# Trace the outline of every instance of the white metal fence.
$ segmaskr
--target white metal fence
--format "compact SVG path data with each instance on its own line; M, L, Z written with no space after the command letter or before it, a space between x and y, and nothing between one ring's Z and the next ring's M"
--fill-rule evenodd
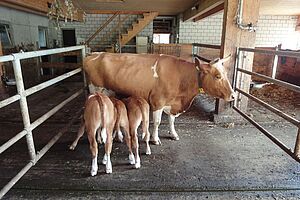
M82 50L81 51L83 59L86 53L85 46L75 46L71 47L61 48L47 50L35 51L31 52L19 53L14 54L0 57L0 62L12 62L17 89L17 94L8 98L4 100L0 101L0 109L14 102L19 100L24 127L23 131L20 132L1 146L0 147L0 154L2 153L26 135L27 144L30 160L20 172L7 183L5 187L1 189L0 194L0 200L16 183L31 167L35 165L38 160L48 151L63 134L67 130L62 130L49 141L40 151L36 152L33 138L32 133L33 130L53 115L69 102L80 95L84 90L86 86L86 82L84 78L84 86L79 90L49 111L33 122L30 122L29 109L28 111L27 98L28 96L46 88L50 86L76 74L81 72L83 70L80 68L76 69L57 77L47 81L25 90L24 85L20 60L25 59L54 54L72 51ZM66 128L70 125L75 121L76 117L67 124Z

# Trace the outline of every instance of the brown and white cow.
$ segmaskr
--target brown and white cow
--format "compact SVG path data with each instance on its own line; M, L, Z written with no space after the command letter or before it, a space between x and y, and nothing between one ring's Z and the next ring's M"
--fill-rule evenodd
M85 128L86 129L92 155L92 162L91 175L94 176L97 174L98 168L98 164L97 160L98 154L98 147L96 139L96 132L101 129L101 136L105 144L105 154L102 163L106 165L106 173L112 173L112 166L110 158L110 154L112 149L112 133L115 125L117 113L113 104L107 96L100 93L96 93L91 95L90 95L86 101L84 113L83 118L83 122L78 132L77 137L70 147L71 150L74 150L79 140L84 133Z
M149 155L151 154L151 151L149 143L150 138L149 127L149 115L150 109L149 105L146 100L140 97L129 97L127 98L122 100L126 104L128 116L130 130L131 142L134 155L129 156L129 161L135 161L130 164L135 164L135 168L140 168L141 164L140 163L139 149L138 134L137 130L142 121L142 138L146 143L146 154Z
M114 91L118 93L130 96L138 96L147 100L150 105L153 112L153 116L154 128L151 140L156 144L161 144L158 135L158 130L161 120L161 116L163 111L169 115L169 121L171 132L172 139L178 140L179 138L175 130L174 125L175 117L184 112L189 108L193 100L198 93L200 85L206 93L212 96L230 101L233 100L234 93L227 77L226 72L222 64L226 59L219 59L210 63L202 63L196 58L195 63L189 62L176 57L166 55L144 54L117 54L100 52L102 53L94 53L84 59L83 67L88 76L89 80L93 85L106 88Z

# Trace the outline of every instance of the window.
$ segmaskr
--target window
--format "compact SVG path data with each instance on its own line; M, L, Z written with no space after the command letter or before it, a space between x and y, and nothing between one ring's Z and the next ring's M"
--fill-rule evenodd
M47 28L41 28L41 26L38 30L39 38L39 48L46 48L47 46L47 38L46 40L47 32Z
M153 34L153 42L156 44L162 43L167 44L171 43L170 42L170 34Z
M0 24L0 35L1 43L3 47L11 47L13 45L12 42L10 32L10 28L8 24Z

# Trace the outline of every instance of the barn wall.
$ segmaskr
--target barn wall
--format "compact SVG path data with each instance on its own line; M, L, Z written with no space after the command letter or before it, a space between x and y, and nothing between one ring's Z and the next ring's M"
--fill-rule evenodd
M74 22L68 23L62 26L62 29L75 29L76 33L77 43L83 42L89 38L97 29L99 27L107 21L112 15L110 14L87 14L85 23L78 22ZM109 45L116 42L118 37L118 32L117 30L113 32L111 31L118 25L119 20L117 16L113 21L92 40L90 44L91 46L98 45ZM153 35L153 23L150 23L144 30L139 33L138 36L147 36L151 42ZM125 33L127 28L129 28L133 22L137 20L137 15L131 15L123 24L121 33ZM60 30L59 35L59 41L63 42L62 41L62 33ZM125 16L126 15L121 15L121 21ZM103 38L107 38L107 40L103 42Z
M296 32L295 29L297 21L298 16L260 16L258 23L258 28L256 38L256 47L273 47L279 44L283 44L282 48L300 49L300 32ZM179 43L201 43L221 45L222 20L223 16L223 12L214 15L209 17L198 22L183 22L181 17L179 24Z
M28 13L21 11L0 6L0 22L9 24L11 29L12 38L14 45L21 45L22 42L25 45L32 45L30 44L36 45L36 42L38 42L38 27L44 27L49 28L49 22L48 17ZM48 31L49 35L49 41L51 44L53 36L53 31L49 29Z

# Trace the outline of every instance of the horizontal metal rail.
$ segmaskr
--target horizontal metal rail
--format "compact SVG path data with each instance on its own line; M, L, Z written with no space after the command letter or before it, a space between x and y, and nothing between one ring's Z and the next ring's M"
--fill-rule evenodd
M246 114L237 108L238 107L233 106L233 109L239 113L241 115L253 125L265 135L273 142L289 155L298 162L300 162L300 158L297 157L291 150L291 149L286 146L278 139L269 132L259 124L251 118Z
M42 157L55 143L68 129L78 118L80 115L82 111L82 109L78 109L80 110L74 115L76 116L72 118L67 125L58 132L57 135L54 136L38 153L36 158L36 162L42 158ZM34 166L34 163L31 161L12 179L10 181L5 187L1 189L0 194L0 199L19 181L25 173L27 173L29 169L33 166Z
M11 146L14 144L28 133L27 132L26 130L23 130L8 141L2 145L0 147L0 154L6 150Z
M238 49L241 51L242 51L258 53L270 55L284 56L289 57L300 58L300 52L283 51L281 50L270 50L260 49L246 48L242 48L242 47Z
M4 100L0 101L0 108L4 107L20 99L20 95L18 94L15 95L10 97Z
M38 119L31 124L30 129L32 130L34 129L45 121L52 116L64 106L71 101L81 94L84 90L85 89L81 89L75 93L53 108Z
M294 91L300 93L300 87L296 85L291 84L280 80L274 79L264 75L254 72L249 71L244 69L238 68L237 70L244 73L258 77L264 80L275 84L289 89Z
M41 124L57 112L65 105L80 95L85 89L81 89L69 97L32 123L30 121L26 97L32 94L52 85L76 74L81 72L83 70L80 68L74 70L57 77L25 90L23 80L20 60L30 58L72 51L81 50L82 58L86 57L85 56L85 46L76 46L72 47L60 48L54 49L37 51L21 53L18 53L6 56L0 56L0 62L12 61L13 65L14 73L17 85L18 94L1 101L0 102L0 108L4 107L18 100L20 101L20 105L22 117L23 118L24 130L19 133L2 145L0 147L0 154L10 147L22 138L26 136L27 145L29 154L31 159L29 163L12 179L10 181L0 192L0 199L4 196L15 183L45 154L54 144L61 136L64 132L59 132L56 136L52 138L48 144L40 151L36 154L34 146L34 142L32 136L32 130ZM74 118L70 121L68 127L76 119ZM66 131L66 127L62 130ZM83 81L86 83L86 80ZM81 111L77 112L80 113Z
M298 127L299 125L300 127L300 121L290 116L276 108L268 104L252 95L247 93L242 90L238 88L236 88L236 92L237 91L242 94L246 96L257 103L271 111L276 114L293 124Z
M222 47L220 45L216 45L204 44L196 43L192 43L193 46L196 47L210 48L215 49L219 49Z
M26 90L25 91L25 95L28 96L39 91L56 83L61 81L78 73L82 71L81 67L76 69L71 71L57 77L47 81L35 86L30 88Z

